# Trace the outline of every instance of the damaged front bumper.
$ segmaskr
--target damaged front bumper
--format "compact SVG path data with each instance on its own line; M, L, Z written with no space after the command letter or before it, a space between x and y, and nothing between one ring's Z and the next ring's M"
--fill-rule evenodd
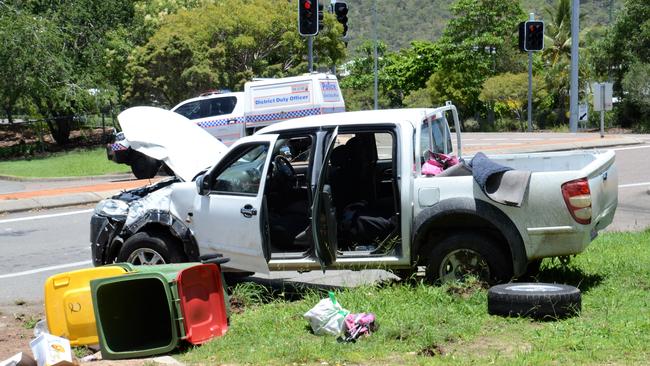
M124 225L124 221L96 214L91 217L90 228L90 241L93 264L95 266L99 266L112 263L116 257L122 242L121 238L118 235Z

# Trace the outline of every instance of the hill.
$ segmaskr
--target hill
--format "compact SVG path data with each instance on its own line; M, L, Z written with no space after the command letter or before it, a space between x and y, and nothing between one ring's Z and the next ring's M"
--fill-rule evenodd
M412 40L426 40L433 41L442 35L445 26L451 16L449 8L454 1L450 0L348 0L349 11L348 19L350 42L348 48L352 55L363 40L373 39L372 8L375 1L377 8L377 28L378 38L387 44L388 48L394 51L408 46ZM581 29L610 23L610 6L613 20L617 10L621 8L624 0L582 0L580 11L582 15ZM549 17L545 9L555 3L551 0L522 0L521 6L525 13L533 12L543 20Z

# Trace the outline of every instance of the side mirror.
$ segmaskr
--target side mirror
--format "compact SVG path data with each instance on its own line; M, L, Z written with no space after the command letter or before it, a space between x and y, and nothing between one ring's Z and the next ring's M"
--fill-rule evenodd
M199 176L195 181L197 189L197 193L202 196L204 196L208 194L209 190L209 179L207 178L207 174L202 174L204 175Z

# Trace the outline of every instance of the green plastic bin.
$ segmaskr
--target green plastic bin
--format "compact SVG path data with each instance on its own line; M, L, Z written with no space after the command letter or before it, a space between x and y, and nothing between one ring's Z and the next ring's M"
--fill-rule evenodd
M196 344L201 344L213 337L223 335L227 329L227 315L229 311L226 298L225 287L219 267L213 264L185 263L153 266L133 266L133 273L122 276L91 281L91 289L98 333L102 355L104 359L117 359L143 357L170 352L183 340Z
M103 359L118 359L143 357L170 352L178 346L180 333L179 320L174 305L174 297L169 283L176 275L172 273L141 272L115 277L90 281L97 329Z

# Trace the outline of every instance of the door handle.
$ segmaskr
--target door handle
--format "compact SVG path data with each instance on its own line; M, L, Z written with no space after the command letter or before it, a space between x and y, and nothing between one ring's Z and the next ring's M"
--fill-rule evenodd
M252 216L257 215L257 211L252 205L248 204L241 208L241 210L240 211L243 216L247 218L251 218Z

